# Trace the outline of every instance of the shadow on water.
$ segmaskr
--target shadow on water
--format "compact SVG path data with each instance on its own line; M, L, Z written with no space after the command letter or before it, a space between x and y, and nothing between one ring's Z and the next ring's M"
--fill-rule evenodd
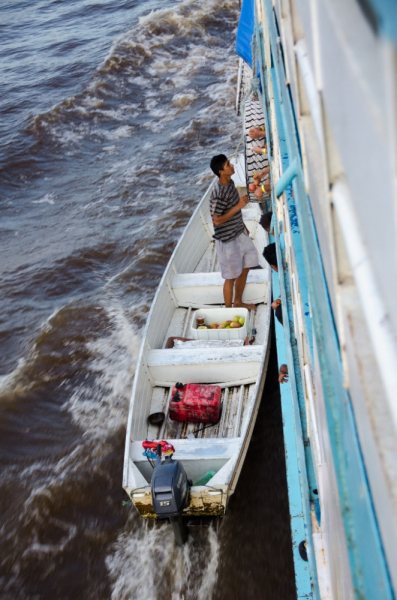
M293 600L296 596L291 542L290 523L283 437L281 405L278 379L277 354L273 322L271 349L266 380L262 400L253 434L236 490L230 501L227 514L220 529L220 552L218 576L212 600Z

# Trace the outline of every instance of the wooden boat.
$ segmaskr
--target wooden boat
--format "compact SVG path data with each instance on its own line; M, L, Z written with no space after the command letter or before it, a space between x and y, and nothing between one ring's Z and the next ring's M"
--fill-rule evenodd
M147 440L167 440L175 447L175 460L181 461L187 475L193 482L183 516L223 516L230 496L234 492L253 429L263 389L268 357L269 343L271 288L270 268L262 256L263 247L268 243L267 233L259 224L261 213L258 204L250 204L243 211L243 217L257 248L261 267L250 271L242 301L257 304L257 311L250 311L249 331L256 330L253 343L238 347L191 349L165 348L167 340L173 336L188 337L195 311L200 308L220 308L223 304L223 279L217 269L217 260L208 200L214 181L197 207L172 255L155 295L143 336L131 397L126 438L123 478L123 486L142 517L155 518L150 487L152 466L143 453L142 441ZM219 423L197 433L198 423L180 423L169 420L168 409L172 388L176 382L203 383L218 383L221 388L222 411ZM244 155L231 160L235 165L234 181L241 195L246 192ZM166 418L161 426L148 424L148 415L164 411ZM209 475L210 479L203 486L194 484Z

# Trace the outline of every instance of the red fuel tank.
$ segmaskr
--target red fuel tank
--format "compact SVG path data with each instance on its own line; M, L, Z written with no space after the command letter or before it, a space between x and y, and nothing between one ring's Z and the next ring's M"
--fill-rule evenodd
M219 419L221 405L220 401L221 393L221 388L217 385L189 384L176 384L172 390L172 395L169 406L169 415L172 420L179 421L197 423L217 423Z

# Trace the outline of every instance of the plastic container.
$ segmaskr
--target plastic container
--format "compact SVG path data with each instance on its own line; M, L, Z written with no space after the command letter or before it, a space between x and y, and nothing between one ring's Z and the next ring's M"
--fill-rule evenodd
M195 423L215 423L219 422L221 404L220 401L221 393L221 389L219 385L187 384L185 385L177 384L172 388L172 394L169 406L169 415L172 420Z
M249 311L245 308L222 308L220 309L201 309L195 312L190 330L190 337L194 339L211 340L222 340L245 339L248 334L249 326ZM225 321L232 320L236 316L242 317L246 320L242 327L233 329L197 329L196 313L205 317L205 324L209 325L214 322L218 322L220 324Z
M205 315L203 315L197 311L196 314L196 322L198 326L200 325L204 325L205 323Z
M194 483L195 486L205 486L208 482L211 479L216 475L216 471L212 470L210 470L206 472L204 476Z

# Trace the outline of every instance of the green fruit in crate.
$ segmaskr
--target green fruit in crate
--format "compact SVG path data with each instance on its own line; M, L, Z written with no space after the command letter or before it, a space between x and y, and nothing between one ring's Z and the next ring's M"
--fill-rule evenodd
M239 322L233 321L235 322L232 322L230 327L233 328L241 328L241 324Z
M224 329L227 327L223 324L219 325L218 329Z
M197 328L198 329L202 330L205 329L206 331L207 327L208 326L202 325Z
M221 326L219 327L226 328L229 323L227 322L222 322Z
M226 328L227 329L233 328L230 326L232 325L227 325Z
M242 327L245 323L245 320L242 316L240 319L239 317L239 322Z
M238 315L233 318L233 322L238 322L240 321L240 317Z

